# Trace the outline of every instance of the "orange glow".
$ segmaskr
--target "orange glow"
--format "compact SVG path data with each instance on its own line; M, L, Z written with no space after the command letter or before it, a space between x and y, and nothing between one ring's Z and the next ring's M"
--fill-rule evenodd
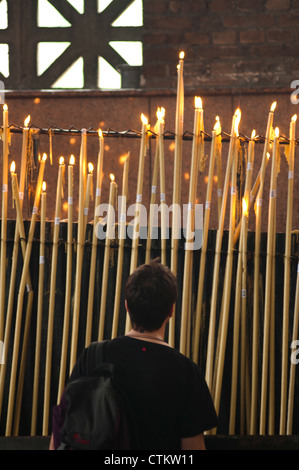
M45 153L43 153L42 161L46 161L47 159L47 154Z
M275 112L274 111L276 108L277 102L276 101L272 103L271 108L270 107L271 112Z
M101 139L103 135L101 129L99 129L98 132L99 139L100 137Z
M238 136L239 133L238 128L239 128L239 124L241 119L241 110L238 108L235 113L236 120L235 123L235 132Z
M75 163L75 158L73 154L70 156L69 164L72 165L76 164Z
M3 110L6 111L8 111L8 107L7 104L4 104L3 106Z
M184 59L185 55L184 51L181 51L179 55L179 57L181 60Z
M42 186L42 191L45 192L46 190L46 183L47 182L43 181Z
M279 129L277 126L275 129L275 137L278 138L279 136Z
M202 109L202 101L201 97L197 97L196 95L194 102L195 100L195 108L198 109Z
M63 165L64 163L64 158L62 155L59 159L59 165Z
M115 181L115 175L111 173L110 174L110 178L111 182Z
M156 114L159 121L163 120L165 115L165 108L162 107L161 109L160 106L157 110L157 113Z
M31 118L29 114L28 117L25 119L24 124L25 127L28 127L29 123Z
M247 216L248 214L248 206L246 201L245 198L242 198L242 205L243 215Z
M141 114L141 120L143 124L147 125L148 124L148 120L144 114Z
M254 139L256 135L256 131L254 129L251 134L251 140L253 140Z
M216 116L216 121L213 129L216 133L218 136L221 132L221 126L219 116Z
M293 114L292 121L295 122L296 122L297 118L297 114L295 114L294 116Z
M93 173L93 164L91 163L88 164L88 169L89 173Z
M14 160L11 164L10 169L11 173L14 173L16 168L16 167Z

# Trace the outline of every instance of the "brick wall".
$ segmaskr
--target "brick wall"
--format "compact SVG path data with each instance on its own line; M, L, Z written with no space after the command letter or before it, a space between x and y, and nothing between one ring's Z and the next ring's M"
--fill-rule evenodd
M176 87L176 67L179 51L185 50L185 86L203 89L226 88L289 88L291 82L299 76L299 61L298 57L299 35L298 27L299 19L299 0L144 0L144 84L146 88L161 88Z

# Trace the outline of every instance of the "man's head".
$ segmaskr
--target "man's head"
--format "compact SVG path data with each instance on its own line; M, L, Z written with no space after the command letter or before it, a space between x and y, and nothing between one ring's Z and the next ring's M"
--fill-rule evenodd
M154 331L160 328L165 320L171 315L173 306L177 297L177 286L176 279L168 267L161 265L157 259L151 262L140 266L129 276L126 286L125 296L128 310L133 328L142 331Z

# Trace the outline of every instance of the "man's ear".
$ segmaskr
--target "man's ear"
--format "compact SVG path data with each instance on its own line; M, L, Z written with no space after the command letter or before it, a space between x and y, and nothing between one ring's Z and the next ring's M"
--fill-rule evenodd
M169 318L171 318L173 314L174 310L174 303L170 310L169 314Z

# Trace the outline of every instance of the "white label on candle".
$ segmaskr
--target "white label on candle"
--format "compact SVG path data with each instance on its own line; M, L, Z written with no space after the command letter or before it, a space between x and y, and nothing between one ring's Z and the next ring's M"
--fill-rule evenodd
M206 201L205 206L206 209L210 209L211 207L211 202L210 201Z
M165 200L165 193L161 193L160 195L160 199L163 203Z
M30 292L30 288L28 284L26 284L26 288L27 292Z
M8 185L7 184L3 184L2 188L2 192L5 192L3 193L8 192Z
M293 179L293 171L289 171L288 174L288 179Z
M298 262L297 269L298 274L299 272L299 264Z
M24 199L24 192L19 192L19 199L22 200Z
M39 259L39 264L44 264L45 258L44 256L40 256Z
M96 188L96 196L101 196L101 188Z
M249 170L247 171L252 170L252 162L248 162L247 165L247 170Z
M276 190L270 190L270 198L275 198L276 196Z
M84 215L87 216L88 214L88 209L86 206L84 209Z
M217 191L218 197L222 197L222 190L220 187Z
M125 222L126 220L126 214L121 214L120 217L120 222Z
M246 298L246 289L242 289L242 298Z
M69 205L73 205L73 197L68 197L68 203Z
M142 202L142 194L137 194L136 197L136 202L138 203Z
M257 206L261 206L260 207L262 206L262 200L263 199L259 198L257 200Z
M33 207L32 214L37 214L38 212L38 208L37 207Z
M156 186L154 185L152 185L151 190L152 194L156 194Z
M231 195L235 195L236 193L236 187L231 187Z
M60 221L60 217L55 217L54 222L55 225L59 225Z

